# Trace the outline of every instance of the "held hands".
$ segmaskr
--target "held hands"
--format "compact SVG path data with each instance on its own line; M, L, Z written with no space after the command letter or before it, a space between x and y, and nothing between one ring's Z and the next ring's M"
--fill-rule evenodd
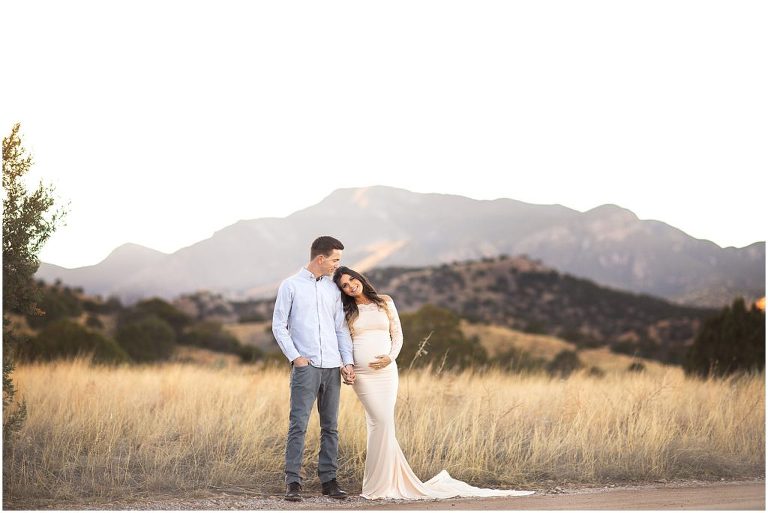
M356 376L354 370L354 365L347 365L341 368L341 373L344 383L348 385L353 385L355 381Z
M378 355L376 360L370 363L368 366L376 370L379 370L384 368L392 362L391 358L387 355Z

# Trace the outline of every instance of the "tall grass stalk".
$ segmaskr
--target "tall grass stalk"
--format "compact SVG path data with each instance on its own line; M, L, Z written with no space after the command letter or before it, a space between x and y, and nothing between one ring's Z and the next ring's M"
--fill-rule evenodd
M578 373L563 381L540 375L509 375L495 371L434 374L424 370L413 370L402 375L397 415L398 439L415 472L425 480L445 468L455 477L480 486L531 487L546 479L591 483L620 479L645 480L676 477L753 476L763 472L765 454L765 393L763 375L744 376L725 380L693 380L674 369L659 377L638 373L610 374L600 380ZM184 364L137 367L98 367L79 360L45 364L19 365L15 374L21 396L27 401L28 417L4 462L3 482L6 500L29 498L64 499L162 491L175 493L214 487L238 487L255 492L280 493L283 482L284 446L288 423L289 374L286 368L245 366L217 369ZM340 480L352 490L359 490L365 456L366 434L364 413L351 388L343 386L340 413ZM308 488L317 485L316 466L319 443L319 426L316 411L310 419L304 465Z

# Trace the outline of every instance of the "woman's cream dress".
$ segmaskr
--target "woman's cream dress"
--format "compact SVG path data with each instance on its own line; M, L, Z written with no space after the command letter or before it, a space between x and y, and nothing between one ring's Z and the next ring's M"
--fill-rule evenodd
M460 496L470 497L513 496L529 495L535 493L530 491L497 490L477 488L454 479L444 470L427 482L420 481L408 464L395 436L395 406L398 388L398 369L395 361L403 342L402 330L395 306L391 299L387 298L388 310L378 308L376 304L358 305L359 317L353 321L351 329L353 341L356 380L353 387L365 409L367 425L367 450L362 491L362 496L369 499L391 498L406 499L448 498ZM390 355L392 363L382 369L374 370L368 366L378 355Z

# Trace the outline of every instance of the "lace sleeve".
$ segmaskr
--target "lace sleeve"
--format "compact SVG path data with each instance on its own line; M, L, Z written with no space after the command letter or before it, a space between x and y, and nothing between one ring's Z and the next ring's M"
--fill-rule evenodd
M390 334L392 342L392 347L389 356L393 362L399 354L403 344L403 333L398 313L395 306L394 301L389 297L386 302L390 312Z

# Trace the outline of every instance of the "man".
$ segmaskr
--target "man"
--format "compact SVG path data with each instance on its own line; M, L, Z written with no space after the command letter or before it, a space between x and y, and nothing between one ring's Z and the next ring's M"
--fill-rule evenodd
M286 501L301 501L301 482L300 471L307 426L313 404L317 399L321 430L321 444L318 469L323 494L338 499L346 498L347 494L336 481L338 442L337 428L340 388L340 367L346 383L352 384L355 380L351 337L346 324L339 290L330 277L339 266L344 245L333 237L321 236L311 244L310 262L296 274L284 280L279 287L273 315L272 329L280 348L292 365L290 385L290 417L286 451Z

